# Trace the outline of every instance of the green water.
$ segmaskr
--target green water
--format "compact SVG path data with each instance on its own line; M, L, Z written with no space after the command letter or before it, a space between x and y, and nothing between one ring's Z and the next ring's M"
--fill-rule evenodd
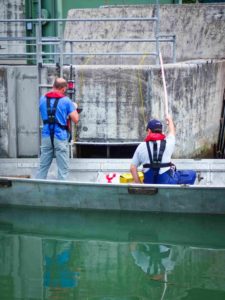
M80 212L61 210L20 209L0 207L0 300L28 299L124 300L167 299L200 300L225 299L225 216L192 216L134 213L96 212Z

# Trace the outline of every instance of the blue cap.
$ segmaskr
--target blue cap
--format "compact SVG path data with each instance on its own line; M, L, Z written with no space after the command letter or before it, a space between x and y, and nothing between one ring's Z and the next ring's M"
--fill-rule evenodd
M155 130L159 130L162 131L162 124L159 120L153 119L149 121L146 129L147 130L149 129L153 131Z

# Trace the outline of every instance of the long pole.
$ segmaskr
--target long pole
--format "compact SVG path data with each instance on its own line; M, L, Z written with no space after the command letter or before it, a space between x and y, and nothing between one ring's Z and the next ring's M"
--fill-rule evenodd
M163 62L161 52L159 51L160 64L161 68L162 76L164 91L164 102L165 116L168 116L169 112L168 114L168 97L166 84L165 77Z

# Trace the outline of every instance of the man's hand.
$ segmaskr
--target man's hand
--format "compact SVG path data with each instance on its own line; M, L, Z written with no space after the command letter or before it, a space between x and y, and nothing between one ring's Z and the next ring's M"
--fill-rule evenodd
M175 128L172 117L169 115L167 115L166 118L166 122L168 126L169 134L176 136L175 135Z
M81 108L77 108L78 115L79 114L84 110Z

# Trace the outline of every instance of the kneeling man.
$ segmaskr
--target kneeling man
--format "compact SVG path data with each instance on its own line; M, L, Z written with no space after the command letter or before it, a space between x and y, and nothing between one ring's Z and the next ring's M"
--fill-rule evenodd
M137 148L132 159L130 170L134 179L134 183L141 183L141 182L138 176L138 167L143 164L144 179L143 183L150 184L194 184L196 177L196 172L192 170L183 170L177 171L175 166L171 162L171 158L174 150L175 144L175 127L172 118L168 115L166 119L168 127L168 134L167 136L162 133L162 124L159 120L153 119L148 122L147 129L147 135L144 142L141 143Z

